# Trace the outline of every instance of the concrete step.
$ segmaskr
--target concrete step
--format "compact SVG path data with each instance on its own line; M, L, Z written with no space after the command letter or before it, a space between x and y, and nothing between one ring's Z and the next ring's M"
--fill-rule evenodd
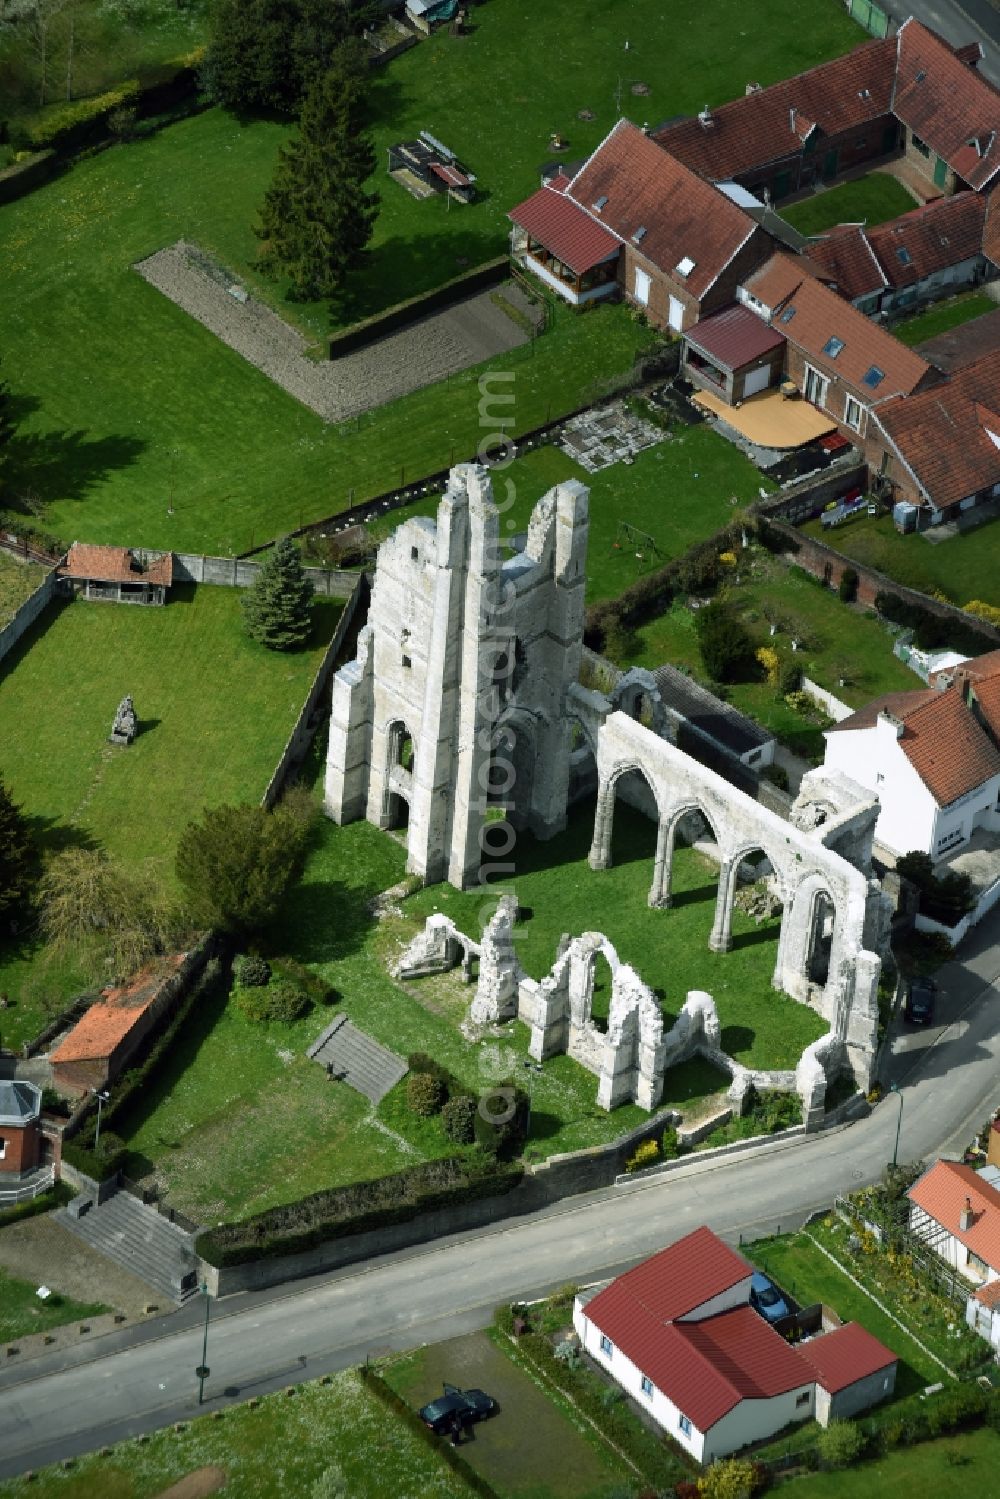
M197 1292L196 1265L192 1236L125 1191L119 1191L99 1206L95 1204L77 1216L62 1208L55 1214L57 1221L97 1251L150 1285L157 1293L178 1305Z
M356 1027L345 1017L338 1026L320 1039L320 1043L311 1048L309 1054L319 1063L330 1068L333 1074L377 1104L406 1073L407 1066L404 1060Z

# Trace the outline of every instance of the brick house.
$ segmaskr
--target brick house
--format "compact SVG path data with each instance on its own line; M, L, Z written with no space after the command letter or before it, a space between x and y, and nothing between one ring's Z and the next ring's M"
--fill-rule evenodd
M705 1464L813 1416L823 1425L867 1409L893 1392L897 1357L862 1327L848 1322L794 1346L751 1305L752 1265L703 1226L598 1290L583 1292L575 1298L573 1323L585 1351L655 1422L699 1462Z
M645 312L653 325L679 332L732 303L738 284L771 254L776 243L768 232L737 203L678 162L629 121L621 119L573 178L558 177L510 211L513 254L553 289L575 304L618 291Z
M123 1072L143 1039L147 1035L177 992L190 955L182 953L158 959L135 975L127 984L103 990L101 996L65 1036L49 1057L54 1085L63 1092L81 1094L104 1087Z
M870 317L880 313L911 312L924 303L974 287L996 276L998 267L985 253L984 240L988 201L981 195L963 192L951 197L937 199L870 230L859 224L840 225L821 238L811 240L806 247L807 256L840 295Z
M904 129L904 153L909 166L925 184L928 192L950 194L969 188L978 193L996 183L1000 167L1000 93L976 69L983 52L978 42L956 51L938 35L911 17L900 26L895 42L897 53L892 111Z
M42 1093L36 1084L22 1080L2 1080L0 1084L0 1180L6 1186L15 1185L13 1179L28 1176L41 1164L44 1152L41 1119Z

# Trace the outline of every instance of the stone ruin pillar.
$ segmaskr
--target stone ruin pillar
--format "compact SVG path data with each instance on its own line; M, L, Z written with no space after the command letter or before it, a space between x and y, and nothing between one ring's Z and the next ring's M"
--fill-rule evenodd
M470 1007L469 1020L474 1025L488 1025L516 1017L520 969L514 948L513 931L517 910L516 898L508 893L501 896L496 910L483 933L480 949L479 976L476 994Z

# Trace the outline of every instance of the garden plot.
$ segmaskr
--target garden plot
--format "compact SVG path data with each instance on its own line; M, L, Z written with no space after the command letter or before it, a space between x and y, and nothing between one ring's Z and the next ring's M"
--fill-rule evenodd
M135 269L146 280L294 398L328 422L345 421L528 342L528 335L484 292L419 321L367 347L332 361L308 358L308 342L301 334L195 246L182 240L136 264Z
M665 440L669 434L629 412L621 402L614 405L584 412L565 423L559 445L563 452L589 473L595 473L620 462L631 464L637 455Z

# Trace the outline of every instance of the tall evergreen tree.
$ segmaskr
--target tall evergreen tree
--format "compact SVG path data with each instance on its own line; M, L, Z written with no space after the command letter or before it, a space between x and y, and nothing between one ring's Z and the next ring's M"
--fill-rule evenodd
M310 84L329 67L337 48L351 36L359 36L365 27L373 24L378 12L377 0L218 0L213 9L208 51L203 71L205 85L224 104L233 109L264 110L292 113L298 108Z
M26 904L37 876L37 854L28 823L21 810L13 801L2 779L0 779L0 915L4 915Z
M285 537L269 552L253 587L242 599L244 622L249 634L260 643L273 650L288 650L304 642L310 634L312 586L305 576L298 550L290 538Z
M368 63L363 45L353 40L338 48L329 70L310 88L302 108L299 136L280 150L274 179L266 195L257 232L262 242L261 263L268 271L288 274L297 297L309 300L337 295L348 272L360 263L372 233L378 209L378 196L365 191L365 185L375 168L375 150L364 128L364 105Z

